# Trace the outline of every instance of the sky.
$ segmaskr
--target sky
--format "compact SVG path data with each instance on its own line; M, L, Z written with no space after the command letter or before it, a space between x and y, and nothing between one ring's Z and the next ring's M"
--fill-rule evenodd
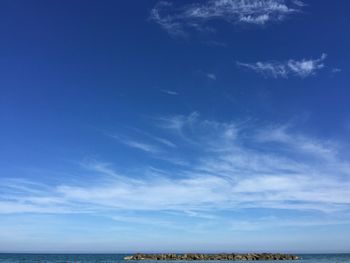
M1 0L0 6L0 252L249 252L350 252L350 110L349 106L350 34L349 1L303 0L205 0L189 1L171 0L85 1Z

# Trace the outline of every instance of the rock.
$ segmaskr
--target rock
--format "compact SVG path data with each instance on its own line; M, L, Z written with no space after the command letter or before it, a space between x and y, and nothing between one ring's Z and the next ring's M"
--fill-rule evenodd
M176 254L172 253L162 254L144 254L138 253L133 255L124 257L124 260L185 260L189 261L194 260L220 260L233 261L238 260L236 261L251 260L249 261L256 260L298 260L299 258L298 256L294 255L275 253L255 253L237 254L233 253L229 254L224 253L216 254L202 254L198 253Z

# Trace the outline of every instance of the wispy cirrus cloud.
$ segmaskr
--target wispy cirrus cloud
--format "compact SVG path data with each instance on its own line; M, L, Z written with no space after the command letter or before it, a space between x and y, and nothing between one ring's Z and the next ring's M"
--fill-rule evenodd
M275 61L262 62L248 63L237 62L237 65L240 67L246 68L262 75L266 77L279 78L287 78L291 76L294 76L303 78L311 76L316 74L316 72L325 67L324 61L328 55L322 54L320 58L316 59L303 59L299 60L289 59L291 60L281 62Z
M127 136L120 134L111 133L107 133L107 136L114 139L119 143L134 149L139 150L155 155L162 153L164 147L169 148L175 148L177 147L175 143L168 139L164 138L160 136L156 136L144 131L139 129L134 129L132 128L128 131L137 135L137 140L131 136Z
M143 136L143 137L153 141L154 142L163 146L172 147L170 148L175 148L177 147L175 143L170 140L166 138L164 138L160 136L156 136L142 130L138 129L133 129L136 133Z
M115 139L120 143L132 148L140 150L145 152L152 153L157 153L161 152L161 149L157 146L149 143L145 143L145 142L129 138L129 137L117 135L111 135L109 136Z
M208 78L212 80L216 80L217 78L215 74L213 73L208 73L206 74L207 78Z
M93 182L62 183L49 186L44 186L19 180L15 183L1 180L0 211L4 213L30 212L35 213L105 213L113 211L135 212L139 211L161 212L170 211L193 216L197 214L212 213L217 210L226 211L234 211L238 209L264 209L306 211L316 211L328 214L331 212L335 214L350 210L350 179L350 164L338 156L337 144L320 140L293 132L290 126L280 125L259 126L242 122L225 122L201 119L200 114L195 112L189 115L181 115L159 118L157 124L162 130L173 134L179 141L183 141L186 149L179 149L178 155L184 158L191 157L192 161L188 165L169 170L153 168L151 170L139 168L136 175L118 173L112 164L95 162L81 166L85 171L96 175ZM148 148L141 150L148 152Z
M169 95L174 95L175 96L180 94L176 91L171 90L161 89L161 93L162 92Z
M177 7L172 2L164 1L158 2L151 12L150 18L159 25L171 35L186 35L187 30L193 30L200 31L213 30L207 23L214 20L220 20L228 22L232 24L245 24L264 25L271 22L277 22L282 21L292 14L299 13L304 5L303 1L283 0L209 0Z
M339 68L334 68L331 70L331 74L332 72L333 74L342 72L343 71Z

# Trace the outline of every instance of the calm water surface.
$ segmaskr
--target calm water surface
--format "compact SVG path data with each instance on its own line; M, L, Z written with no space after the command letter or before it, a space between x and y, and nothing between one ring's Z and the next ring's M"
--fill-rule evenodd
M97 262L108 263L123 263L127 262L123 260L124 254L57 254L0 254L0 263L16 263L25 262L32 263L36 262L45 263L64 263L68 262L85 263L93 263ZM302 259L302 263L350 263L350 254L315 254L311 255L299 255ZM210 261L210 263L225 263L222 261ZM163 263L174 263L174 261L160 261ZM261 262L272 262L276 263L276 261L258 261ZM181 261L181 263L189 262L193 263L193 261ZM159 263L159 261L148 261L148 263L155 262ZM250 261L243 261L247 263ZM297 261L290 261L295 263ZM286 263L286 261L282 261ZM141 262L145 263L144 261Z

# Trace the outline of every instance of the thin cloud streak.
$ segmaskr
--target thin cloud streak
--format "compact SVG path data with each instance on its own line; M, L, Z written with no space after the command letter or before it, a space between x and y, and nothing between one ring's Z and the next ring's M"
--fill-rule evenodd
M128 146L133 148L141 150L147 152L154 153L158 153L160 150L156 147L152 145L144 143L131 140L127 140L129 141L124 141L123 143Z
M271 61L273 62L263 62L247 63L237 62L238 67L246 68L253 71L266 77L279 78L287 78L293 76L304 78L315 75L317 71L325 67L324 61L327 56L324 52L319 59L307 59L297 60L291 59L287 61L283 62Z
M210 79L212 80L216 80L217 79L216 75L212 73L208 73L206 76Z
M141 142L137 140L134 140L124 136L115 135L111 135L109 136L115 139L120 143L125 145L129 147L149 153L156 154L161 152L161 149L155 145L149 144L150 143Z
M160 91L166 94L175 96L179 95L179 93L175 91L171 90L167 90L163 89Z

